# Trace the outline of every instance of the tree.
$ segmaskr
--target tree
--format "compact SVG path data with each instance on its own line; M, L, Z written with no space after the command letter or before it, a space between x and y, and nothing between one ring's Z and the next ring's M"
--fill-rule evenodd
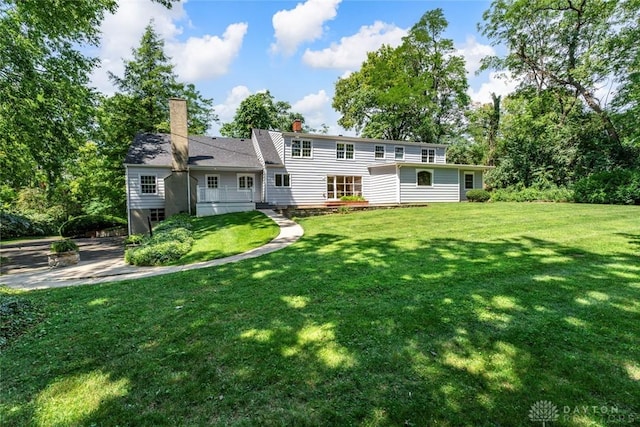
M138 132L169 132L169 97L180 97L187 100L189 112L188 119L188 129L190 134L204 134L212 121L217 120L213 107L213 100L202 97L193 84L186 84L178 81L169 58L164 52L164 41L157 36L151 22L146 28L138 47L133 50L133 59L125 63L124 75L119 77L110 72L110 77L118 91L114 96L102 98L97 111L98 128L95 133L96 150L92 150L90 146L85 146L82 153L86 161L101 164L108 170L108 185L115 188L104 189L104 177L101 173L89 180L81 175L76 175L76 181L81 182L83 189L91 189L84 192L85 196L95 201L98 194L104 194L102 205L114 207L119 212L125 211L124 171L122 165L131 142Z
M495 0L484 14L484 23L480 26L484 35L494 43L506 46L509 52L502 58L490 58L485 63L485 68L507 69L515 76L523 79L525 84L532 85L538 89L559 88L570 91L582 99L600 119L612 143L620 145L619 133L607 110L603 108L595 92L611 78L617 76L624 79L619 66L622 57L628 55L624 50L626 45L619 40L634 29L637 36L637 17L640 10L640 2L633 0L544 0L537 1L521 0ZM637 59L637 45L632 51Z
M425 13L404 38L402 44L396 48L384 46L375 52L369 53L360 70L336 82L336 86L333 107L342 114L339 122L343 127L361 132L363 136L396 140L411 140L438 143L446 142L461 130L464 110L469 102L464 58L456 55L452 40L442 37L448 24L440 8Z
M304 117L299 113L292 112L290 104L284 101L276 101L269 91L257 93L249 96L242 101L237 109L232 122L224 123L219 132L224 136L238 138L250 138L252 128L282 131L291 131L294 120L300 120L304 124Z

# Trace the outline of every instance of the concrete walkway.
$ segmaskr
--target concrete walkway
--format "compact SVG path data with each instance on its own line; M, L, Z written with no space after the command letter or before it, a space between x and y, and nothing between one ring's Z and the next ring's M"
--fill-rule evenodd
M9 288L23 290L31 290L92 284L143 278L184 271L211 267L257 257L272 252L279 250L297 241L304 233L301 226L279 214L271 210L259 210L275 221L280 227L280 234L269 243L244 253L224 258L181 266L155 267L138 267L125 264L122 258L90 262L80 261L77 266L4 275L0 276L0 285L5 285Z

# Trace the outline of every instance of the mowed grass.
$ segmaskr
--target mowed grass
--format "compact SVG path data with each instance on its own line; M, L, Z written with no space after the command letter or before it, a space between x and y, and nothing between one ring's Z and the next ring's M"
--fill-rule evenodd
M277 236L279 232L279 226L267 216L257 211L251 211L204 217L195 217L191 219L195 242L191 251L172 264L177 265L183 265L230 256L247 251L267 243Z
M301 240L286 249L259 258L213 268L118 283L31 292L25 295L44 310L45 319L0 354L0 425L126 425L303 425L524 426L536 425L579 426L637 425L640 415L640 207L497 203L493 204L449 204L300 219L306 233ZM532 406L546 400L557 412L531 412Z

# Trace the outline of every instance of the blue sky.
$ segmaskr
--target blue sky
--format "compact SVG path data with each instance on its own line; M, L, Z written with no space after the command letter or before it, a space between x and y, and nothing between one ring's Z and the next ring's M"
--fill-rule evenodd
M512 91L515 83L498 80L496 73L475 74L480 58L496 52L476 29L490 1L420 1L359 0L253 1L190 0L175 4L171 11L147 0L120 0L118 11L106 17L102 26L103 37L99 48L91 52L102 60L102 66L93 74L93 84L107 95L113 91L106 76L107 70L121 76L123 59L131 58L131 49L137 46L145 26L152 20L157 32L165 41L165 51L171 57L180 80L194 84L205 97L213 98L221 122L230 121L239 103L247 96L268 89L276 99L289 102L295 111L301 112L313 128L327 123L331 134L348 134L336 124L339 116L331 107L335 81L350 72L358 70L366 52L376 50L383 44L398 45L403 35L429 10L441 8L450 25L445 37L452 39L460 54L466 57L471 98L477 102L487 102L492 91L502 94ZM209 134L218 135L219 124L212 124Z

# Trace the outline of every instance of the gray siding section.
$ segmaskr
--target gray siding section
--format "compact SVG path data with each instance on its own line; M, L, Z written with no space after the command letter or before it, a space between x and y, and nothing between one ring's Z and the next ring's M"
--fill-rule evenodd
M265 179L267 191L266 200L270 203L276 205L294 205L295 203L292 192L292 188L298 184L293 176L290 176L290 187L275 187L275 174L285 174L289 172L282 168L270 168L267 170L266 181Z
M127 188L129 192L129 209L138 209L161 208L165 208L165 196L164 179L171 174L171 168L157 168L128 166L127 170ZM139 175L156 175L157 194L141 194Z
M459 201L458 169L430 169L433 173L433 186L429 187L421 187L417 186L416 177L416 170L429 169L426 164L424 168L408 167L404 167L400 168L400 184L401 202L405 203L410 202L455 202Z
M366 193L365 198L371 203L377 204L386 203L399 203L398 192L398 178L396 172L396 168L393 164L388 166L372 168L369 186L365 189Z
M459 173L460 181L460 200L467 200L466 196L466 192L469 190L465 188L465 175L473 173L474 177L474 182L473 189L483 189L483 176L482 171L466 171L462 168Z

